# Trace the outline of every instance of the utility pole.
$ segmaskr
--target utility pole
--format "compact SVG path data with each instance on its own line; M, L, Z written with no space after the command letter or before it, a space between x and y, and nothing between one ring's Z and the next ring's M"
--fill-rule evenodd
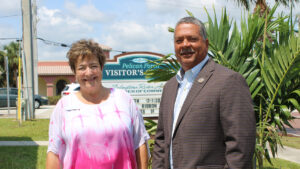
M34 94L38 94L38 69L37 71L38 65L38 58L37 41L37 31L36 27L37 23L37 11L36 0L33 0L32 5L32 20L33 38L33 52L34 68L33 66L34 72Z
M22 6L23 26L23 41L25 57L25 63L26 71L23 73L26 74L27 79L24 80L24 84L25 98L27 98L28 102L27 101L28 105L29 119L33 119L35 118L34 99L34 69L33 44L33 32L32 27L33 29L32 19L32 15L31 0L22 0Z

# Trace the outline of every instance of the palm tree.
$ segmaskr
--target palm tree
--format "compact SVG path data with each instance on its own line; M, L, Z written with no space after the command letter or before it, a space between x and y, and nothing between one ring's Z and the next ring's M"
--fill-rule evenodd
M247 10L249 10L250 4L250 2L254 2L256 5L255 10L255 12L258 7L259 7L261 11L260 12L262 15L268 7L266 1L267 0L233 0L235 1L240 5L244 6ZM286 6L290 3L294 6L294 3L299 2L299 0L275 0L275 2L282 4Z
M19 43L13 42L12 42L7 45L4 46L4 50L2 51L0 51L0 59L1 63L4 63L4 57L6 56L8 57L9 69L10 76L9 77L10 86L12 87L16 87L17 86L16 82L17 82L18 61L19 53ZM0 67L0 72L5 74L2 74L4 75L0 77L0 86L6 86L6 75L4 72L5 69Z
M0 86L3 86L5 81L5 76L4 78L5 71L5 67L4 62L5 54L3 51L0 51L0 63L4 63L3 64L0 64Z

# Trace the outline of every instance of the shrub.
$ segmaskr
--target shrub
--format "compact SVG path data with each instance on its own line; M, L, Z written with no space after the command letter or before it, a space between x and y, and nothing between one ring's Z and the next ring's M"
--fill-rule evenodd
M49 103L49 105L56 105L58 101L61 97L62 96L58 95L56 96L50 96L48 97Z

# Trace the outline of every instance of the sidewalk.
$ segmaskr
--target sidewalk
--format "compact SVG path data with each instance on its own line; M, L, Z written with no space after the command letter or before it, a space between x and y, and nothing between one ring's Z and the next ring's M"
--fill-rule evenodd
M282 159L294 162L300 164L300 149L290 148L292 147L283 146L285 147L281 148L279 146L278 151L276 157ZM269 152L270 154L271 156L271 152Z
M0 147L3 146L48 146L48 141L0 141Z

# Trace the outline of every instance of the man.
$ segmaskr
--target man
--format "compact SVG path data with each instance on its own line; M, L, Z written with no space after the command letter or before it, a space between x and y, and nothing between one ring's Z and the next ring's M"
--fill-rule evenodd
M221 169L225 168L236 169L243 169L252 168L252 160L255 147L255 120L251 96L249 89L245 80L241 75L216 63L207 55L209 43L206 34L205 28L201 21L193 17L185 17L180 20L175 27L174 38L174 43L176 56L181 65L181 68L177 75L167 82L164 88L161 101L158 123L153 156L153 169Z

